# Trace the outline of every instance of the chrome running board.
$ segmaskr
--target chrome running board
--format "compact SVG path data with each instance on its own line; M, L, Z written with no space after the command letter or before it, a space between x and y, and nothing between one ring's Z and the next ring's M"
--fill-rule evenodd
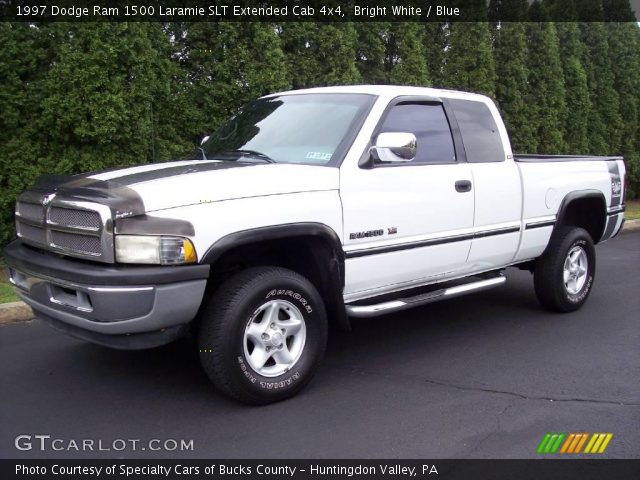
M496 287L505 283L506 279L502 274L491 278L441 289L412 297L398 299L376 304L366 305L346 305L346 309L349 316L364 318L377 316L394 312L430 303Z

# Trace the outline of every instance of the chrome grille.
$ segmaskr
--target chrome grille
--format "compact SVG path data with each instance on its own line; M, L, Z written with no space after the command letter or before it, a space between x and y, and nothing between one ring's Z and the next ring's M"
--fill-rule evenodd
M44 211L42 205L38 204L29 203L23 202L18 202L16 212L21 216L27 219L33 220L38 222L42 222L44 218Z
M51 242L57 247L85 253L91 255L101 255L101 242L99 237L82 234L64 232L53 230L51 232Z
M18 236L23 242L37 247L66 255L85 258L110 263L114 262L113 238L111 212L108 206L86 202L58 199L52 195L47 197L31 192L25 192L19 199L15 209L16 217L16 229Z
M22 222L18 222L17 231L18 235L23 239L27 240L41 244L46 244L46 232L45 228L33 226Z
M101 221L100 216L97 212L91 211L57 207L51 207L49 211L49 221L56 224L89 229L99 229L101 225Z

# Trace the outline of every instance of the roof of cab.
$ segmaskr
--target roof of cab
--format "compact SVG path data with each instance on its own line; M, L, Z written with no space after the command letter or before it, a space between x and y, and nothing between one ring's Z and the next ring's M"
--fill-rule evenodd
M478 94L452 90L439 89L424 87L403 86L389 85L349 85L345 86L334 86L285 91L264 96L269 97L283 95L305 94L316 93L342 93L365 94L389 97L404 96L423 96L466 99L480 101L491 101L488 97Z

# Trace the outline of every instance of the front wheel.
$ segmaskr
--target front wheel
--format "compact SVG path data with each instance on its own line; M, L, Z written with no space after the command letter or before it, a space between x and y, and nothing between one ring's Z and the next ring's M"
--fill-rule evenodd
M577 310L585 303L592 289L595 273L595 249L591 237L587 231L581 228L569 227L561 227L554 232L544 255L537 260L534 275L534 284L537 298L544 307L550 310L562 312L568 312Z
M306 279L293 271L276 267L257 267L243 271L226 281L212 297L202 313L198 341L201 362L205 371L214 384L223 392L244 403L251 404L264 404L282 400L296 394L310 381L318 366L324 353L327 337L327 321L323 302L315 287Z

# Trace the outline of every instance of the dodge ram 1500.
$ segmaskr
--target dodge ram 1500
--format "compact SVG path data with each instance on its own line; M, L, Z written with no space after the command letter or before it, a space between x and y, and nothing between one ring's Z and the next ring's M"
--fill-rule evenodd
M329 323L348 330L351 317L372 317L504 284L503 270L511 265L532 271L537 298L544 307L563 313L581 308L593 287L596 262L594 246L618 234L624 221L624 165L622 157L514 155L500 114L491 99L475 94L426 88L386 86L343 86L275 93L251 102L206 139L191 159L65 177L43 176L17 200L15 211L17 238L3 252L15 290L40 319L72 335L113 348L136 349L158 346L194 332L203 368L218 389L243 402L259 405L294 395L309 382L324 353Z

